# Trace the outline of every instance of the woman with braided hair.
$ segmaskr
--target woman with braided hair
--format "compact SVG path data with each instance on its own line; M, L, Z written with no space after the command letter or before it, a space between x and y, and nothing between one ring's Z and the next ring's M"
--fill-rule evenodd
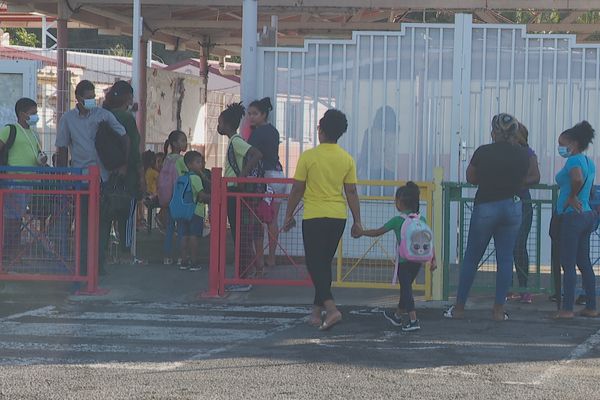
M520 123L512 116L504 113L495 116L492 121L492 137L493 143L481 146L475 152L467 169L467 182L478 186L470 224L467 244L460 272L456 303L443 313L446 318L463 318L466 301L480 262L491 239L494 238L497 264L495 303L493 309L493 318L498 321L507 320L509 315L503 311L507 293L511 284L513 263L513 251L522 219L522 207L519 195L526 177L529 165L529 157L525 148L519 144L517 135Z

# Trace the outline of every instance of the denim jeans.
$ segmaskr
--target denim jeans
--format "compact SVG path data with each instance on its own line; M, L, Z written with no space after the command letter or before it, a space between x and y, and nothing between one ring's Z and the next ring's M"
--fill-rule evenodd
M594 212L577 213L573 212L563 214L561 218L560 241L559 247L560 255L560 261L564 272L563 281L563 289L564 293L563 310L572 312L575 298L576 274L575 265L581 271L584 290L586 294L586 308L592 310L596 310L595 275L591 264L590 255L590 237L594 227L595 219Z
M176 221L172 217L169 210L167 210L166 215L166 228L165 239L163 247L163 251L164 257L169 258L173 257L175 253L173 250L173 243L175 240L175 248L179 250L179 244L180 240L179 236L176 236Z
M513 253L518 232L521 225L522 215L522 202L512 199L476 204L471 217L467 246L461 266L457 296L457 304L465 304L476 274L479 264L492 237L494 238L497 264L495 304L504 304L506 300L506 295L512 279Z
M521 288L527 288L528 284L529 266L529 255L527 247L529 234L531 230L533 218L533 208L530 197L526 201L522 201L522 222L519 229L514 250L514 260L519 286Z

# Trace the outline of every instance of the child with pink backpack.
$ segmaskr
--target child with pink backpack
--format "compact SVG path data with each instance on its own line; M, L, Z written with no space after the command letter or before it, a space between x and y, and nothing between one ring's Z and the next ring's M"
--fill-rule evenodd
M359 236L378 237L392 230L396 235L398 246L393 281L394 285L398 280L400 284L400 299L397 309L393 311L384 311L384 317L395 326L400 327L406 332L420 330L420 324L417 318L412 288L414 282L423 264L431 263L431 272L437 268L433 243L433 234L426 222L425 218L419 215L420 193L418 186L414 182L409 182L404 186L398 188L395 197L395 204L399 214L388 221L383 227L373 230L363 230ZM409 318L404 324L401 317L405 312Z
M164 145L164 153L166 154L158 180L158 198L160 207L166 209L166 227L164 247L163 248L164 254L163 265L169 265L173 264L174 255L173 246L173 242L175 235L175 230L176 224L169 211L169 206L173 193L173 189L178 177L188 171L181 153L185 151L187 147L187 137L185 133L179 130L174 130L169 135ZM179 248L178 237L176 247Z

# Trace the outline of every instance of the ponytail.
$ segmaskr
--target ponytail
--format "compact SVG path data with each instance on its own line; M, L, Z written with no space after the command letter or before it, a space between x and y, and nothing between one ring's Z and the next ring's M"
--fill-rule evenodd
M256 100L250 103L249 107L253 107L257 109L258 109L261 114L265 114L265 118L268 118L269 114L273 109L272 102L271 104L271 99L268 97L266 97L260 100Z
M595 135L595 131L589 123L589 122L585 120L570 128L560 134L563 135L576 142L578 146L581 151L585 151L593 141Z

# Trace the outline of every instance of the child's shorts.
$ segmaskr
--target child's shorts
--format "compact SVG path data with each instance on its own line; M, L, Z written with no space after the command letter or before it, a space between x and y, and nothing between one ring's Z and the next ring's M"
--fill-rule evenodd
M203 233L204 223L204 218L194 214L191 221L183 220L177 220L177 232L180 237L188 237L193 236L198 237L202 237Z

